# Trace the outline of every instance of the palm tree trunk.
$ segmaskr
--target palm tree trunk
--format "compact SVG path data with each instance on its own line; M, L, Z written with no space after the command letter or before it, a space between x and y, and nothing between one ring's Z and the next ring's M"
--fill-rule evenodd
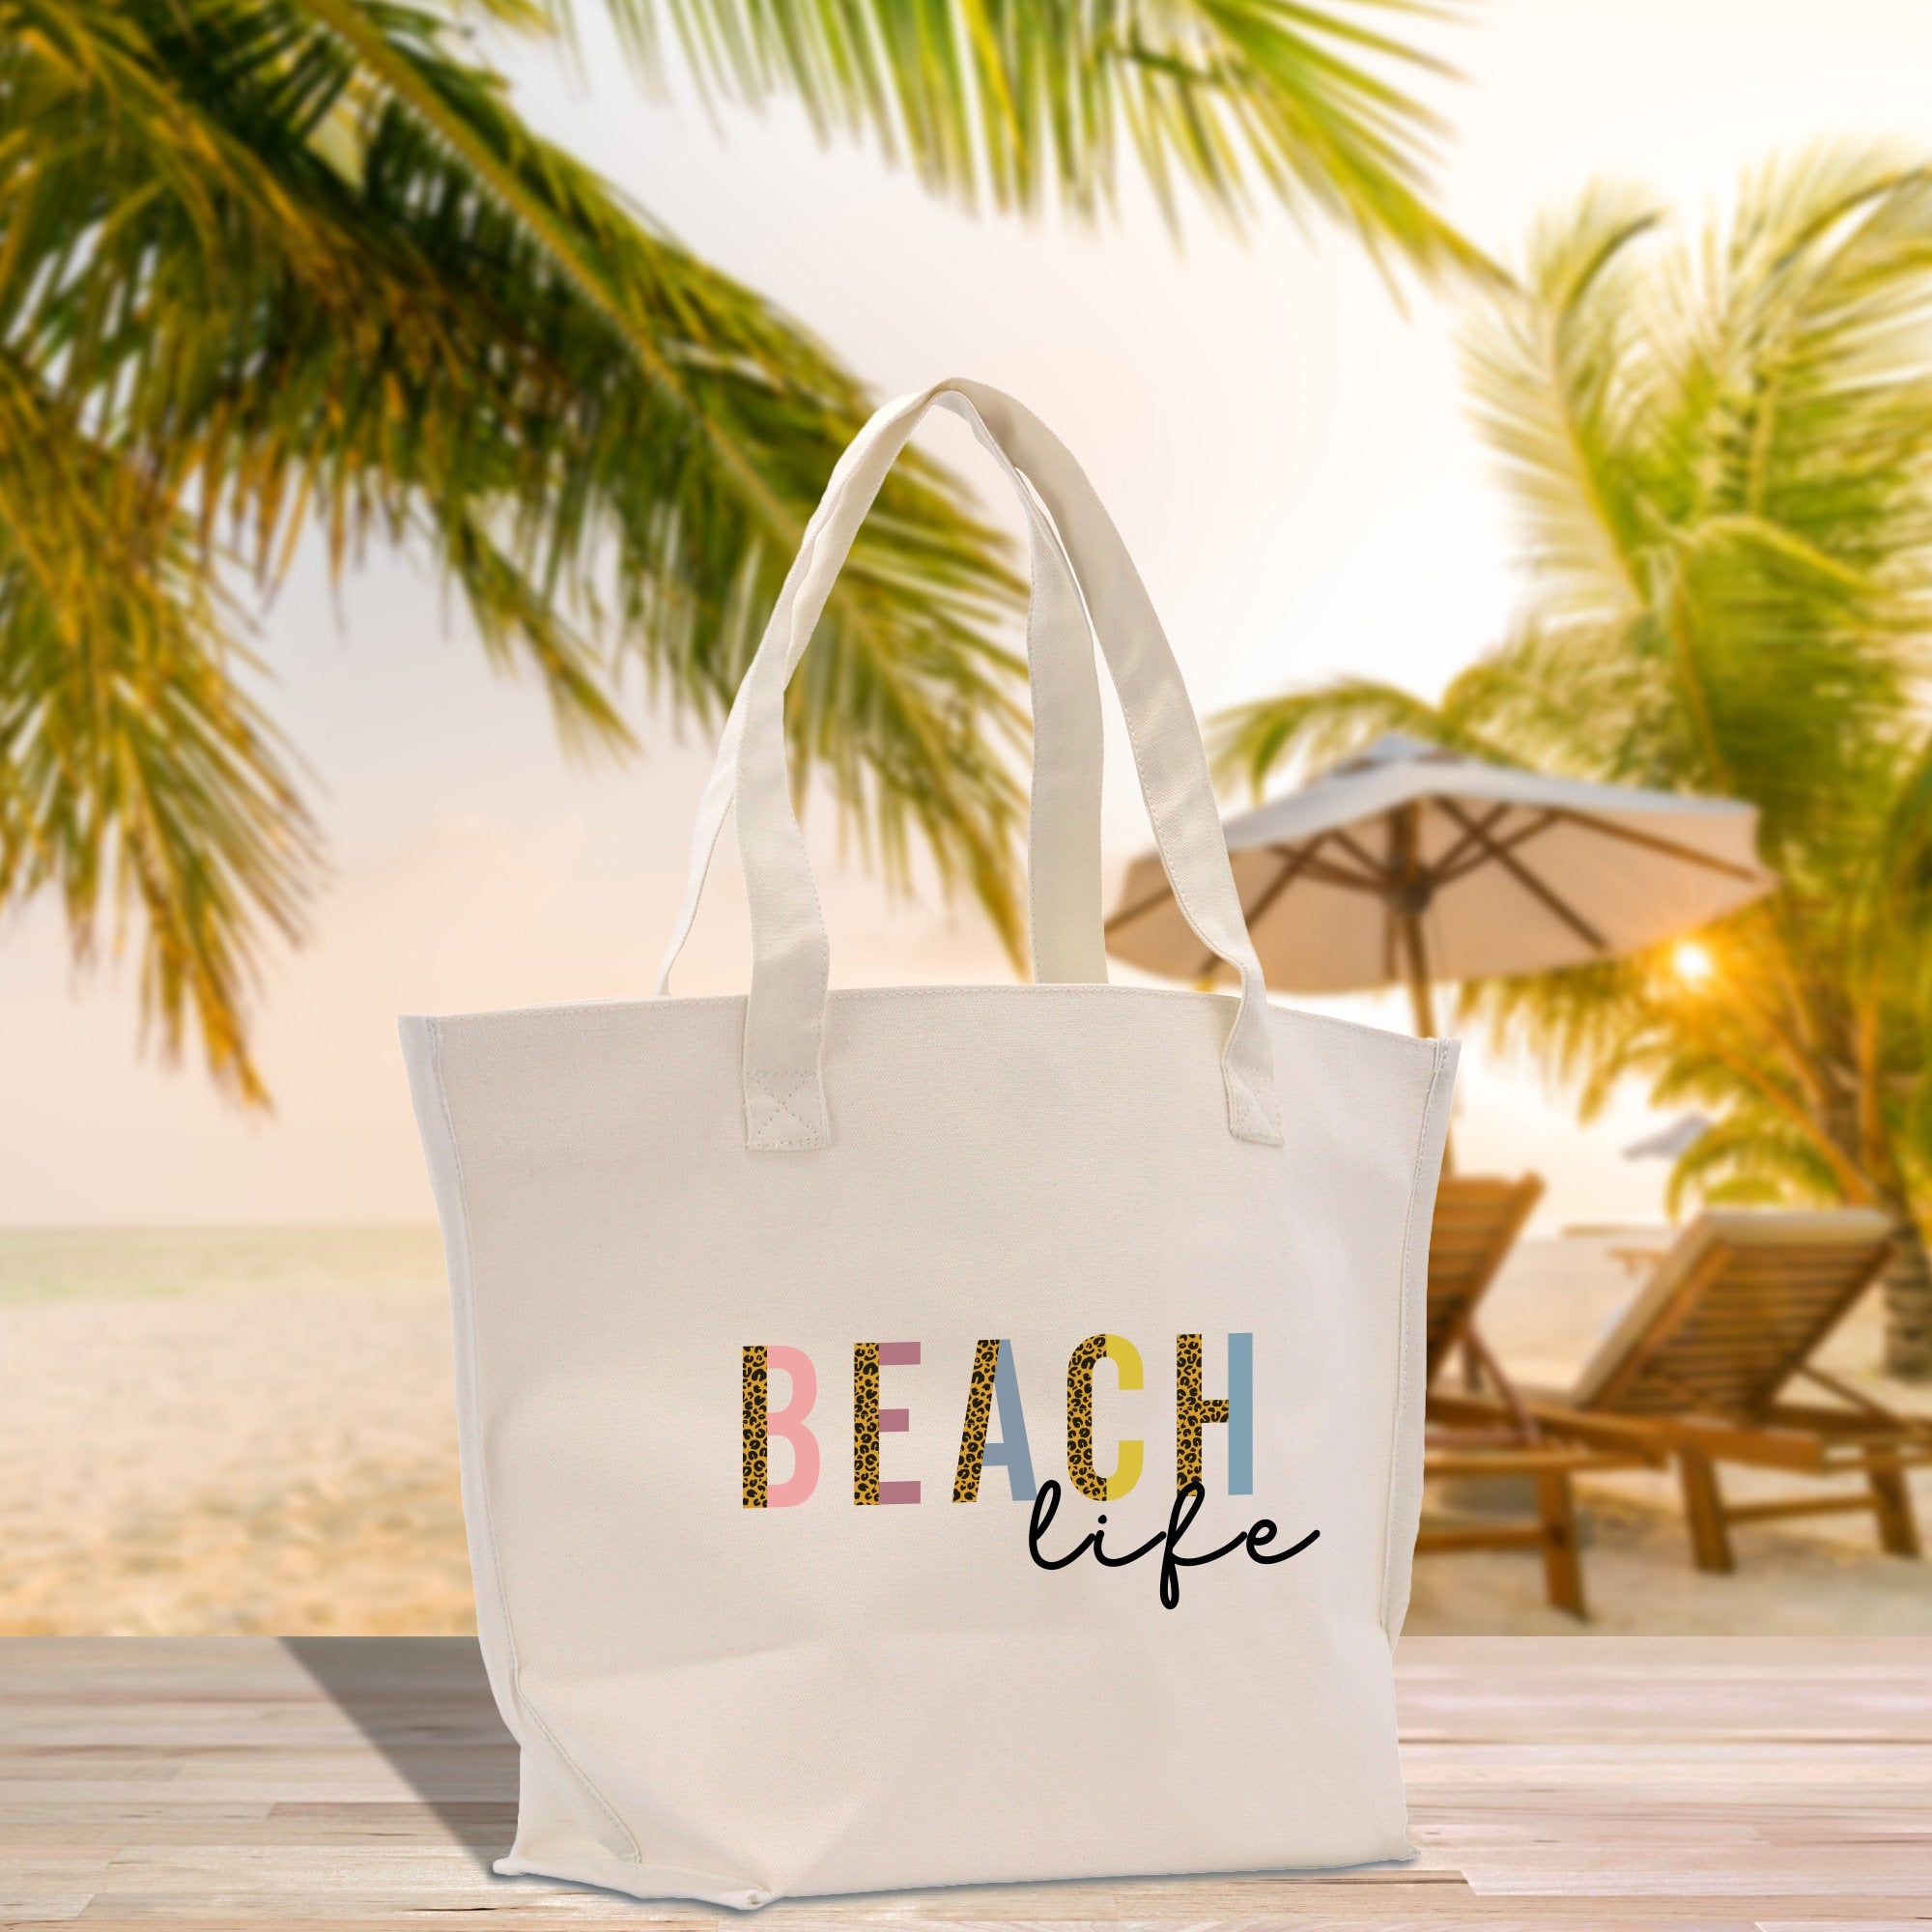
M1897 1223L1893 1254L1882 1280L1886 1314L1885 1367L1889 1374L1906 1381L1932 1381L1932 1262L1923 1231L1907 1203L1889 1199L1884 1203Z

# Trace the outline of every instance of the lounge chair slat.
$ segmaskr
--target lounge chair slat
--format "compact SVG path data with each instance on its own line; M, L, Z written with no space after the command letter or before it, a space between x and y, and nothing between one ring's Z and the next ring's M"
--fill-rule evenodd
M1687 1384L1721 1412L1748 1419L1763 1414L1780 1389L1876 1276L1889 1250L1889 1229L1883 1216L1859 1209L1818 1214L1733 1210L1706 1215L1685 1233L1584 1372L1575 1398L1578 1406L1613 1412L1656 1412L1683 1406Z
M1695 1559L1703 1569L1733 1568L1730 1524L1853 1508L1872 1511L1884 1549L1898 1556L1918 1556L1920 1545L1903 1469L1923 1454L1920 1428L1852 1388L1836 1389L1848 1406L1837 1411L1779 1402L1779 1392L1879 1276L1890 1251L1890 1227L1884 1216L1866 1209L1821 1212L1732 1210L1707 1213L1686 1230L1583 1371L1572 1400L1576 1411L1630 1418L1634 1426L1652 1429L1677 1458ZM1806 1477L1862 1474L1868 1493L1728 1504L1717 1473L1720 1463L1741 1463Z
M1460 1337L1481 1296L1486 1293L1543 1192L1543 1181L1533 1175L1519 1180L1453 1175L1443 1177L1438 1188L1429 1254L1427 1332L1427 1372L1432 1380Z

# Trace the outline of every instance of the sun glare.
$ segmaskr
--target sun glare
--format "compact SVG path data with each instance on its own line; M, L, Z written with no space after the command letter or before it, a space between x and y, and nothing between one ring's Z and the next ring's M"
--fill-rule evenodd
M1710 952L1701 945L1691 941L1683 941L1674 948L1671 956L1671 967L1676 978L1687 984L1695 987L1708 983L1715 975L1716 963Z

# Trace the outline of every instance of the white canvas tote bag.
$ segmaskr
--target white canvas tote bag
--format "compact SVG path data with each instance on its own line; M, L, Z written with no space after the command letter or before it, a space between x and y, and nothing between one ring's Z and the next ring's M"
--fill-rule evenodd
M734 816L754 930L749 998L655 998L402 1022L406 1054L447 1251L455 1308L463 1485L484 1662L522 1763L518 1836L497 1868L750 1908L780 1896L979 1881L1341 1865L1407 1856L1389 1652L1404 1615L1419 1505L1425 1259L1456 1048L1269 1008L1228 864L1200 738L1176 664L1120 537L1064 445L1010 398L958 380L883 409L839 463L731 712L699 820L677 955L722 823ZM899 447L934 403L965 416L1021 488L1034 542L1037 761L1031 853L1036 984L828 992L829 947L787 785L782 696L862 518ZM1168 877L1204 952L1238 975L1239 995L1106 985L1098 885L1099 717L1094 637L1115 680Z

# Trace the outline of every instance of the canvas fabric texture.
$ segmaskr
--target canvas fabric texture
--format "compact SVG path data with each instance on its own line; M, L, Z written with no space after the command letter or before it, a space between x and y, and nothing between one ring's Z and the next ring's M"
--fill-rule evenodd
M1233 883L1197 726L1170 649L1117 532L1065 446L1010 397L959 379L885 407L840 460L727 722L696 830L691 883L656 998L402 1021L403 1042L452 1280L463 1485L484 1663L523 1765L517 1840L496 1868L743 1908L795 1895L994 1881L1344 1865L1408 1856L1391 1669L1420 1504L1425 1262L1457 1049L1269 1007ZM782 694L873 494L930 407L963 414L1022 496L1033 552L1037 765L1030 842L1035 984L830 990L830 950L786 782ZM1097 644L1121 699L1155 837L1188 923L1240 982L1239 995L1107 985L1100 924ZM667 981L726 822L742 850L754 954L746 997L672 998Z

